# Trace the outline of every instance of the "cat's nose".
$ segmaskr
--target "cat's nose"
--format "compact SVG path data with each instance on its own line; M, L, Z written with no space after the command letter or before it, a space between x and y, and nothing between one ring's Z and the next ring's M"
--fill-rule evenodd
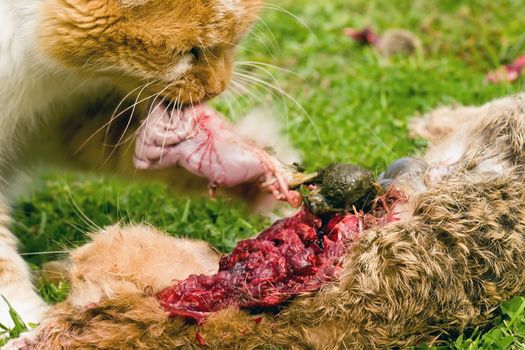
M219 95L225 90L225 85L227 84L220 84L220 86L209 88L208 87L205 91L205 96L207 99L211 99Z
M207 81L203 84L206 98L210 99L219 95L227 88L228 84L231 79L233 70L233 56L230 51L223 48L217 48L212 52L215 58L212 71L210 68ZM205 65L206 67L210 67L210 65Z
M220 75L216 74L211 78L204 84L204 91L206 99L211 99L221 94L226 88L228 84L229 80L229 74L224 73Z

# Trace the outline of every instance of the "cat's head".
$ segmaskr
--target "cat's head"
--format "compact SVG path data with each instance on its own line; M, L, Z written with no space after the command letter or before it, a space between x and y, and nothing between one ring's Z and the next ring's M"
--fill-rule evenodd
M132 83L137 87L144 85L147 93L159 93L162 97L185 104L191 104L217 95L225 89L231 77L233 62L233 52L239 41L257 17L256 13L261 5L261 0L45 0L44 15L40 32L40 43L47 54L64 65L81 72L106 74Z

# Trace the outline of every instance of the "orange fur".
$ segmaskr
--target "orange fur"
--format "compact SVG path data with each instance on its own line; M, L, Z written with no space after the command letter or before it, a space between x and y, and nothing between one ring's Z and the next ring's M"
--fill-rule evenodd
M46 17L41 26L40 45L52 57L73 69L86 73L112 75L123 83L135 85L149 83L148 91L159 92L173 100L188 104L216 96L224 90L230 78L233 62L233 52L237 44L256 18L254 13L260 5L260 0L241 0L233 11L225 6L221 0L170 1L158 0L123 3L117 0L50 0L45 5ZM177 65L188 66L185 70Z
M75 263L71 269L72 298L77 306L99 303L102 299L114 297L121 290L140 292L148 291L155 293L169 286L172 280L184 279L191 274L214 274L218 268L219 255L205 242L183 239L175 239L162 234L151 228L143 226L129 228L124 230L115 225L99 234L95 235L92 242L74 251L71 256ZM168 265L164 263L168 261L173 261Z

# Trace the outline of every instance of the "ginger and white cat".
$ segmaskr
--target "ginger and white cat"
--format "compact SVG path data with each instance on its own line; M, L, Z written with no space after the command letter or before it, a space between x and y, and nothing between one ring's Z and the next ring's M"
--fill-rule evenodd
M26 322L38 322L46 307L31 286L29 270L16 251L16 241L9 229L9 195L14 186L18 170L36 162L52 162L84 169L103 170L126 175L135 173L132 163L132 149L123 146L123 140L134 134L155 100L167 111L196 103L216 96L226 88L232 71L234 48L256 18L255 13L261 5L258 0L0 0L0 264L0 294L6 297ZM177 171L177 187L189 188L188 176L180 170L170 170L171 179ZM0 304L0 323L10 325L6 304ZM115 116L113 123L107 123Z

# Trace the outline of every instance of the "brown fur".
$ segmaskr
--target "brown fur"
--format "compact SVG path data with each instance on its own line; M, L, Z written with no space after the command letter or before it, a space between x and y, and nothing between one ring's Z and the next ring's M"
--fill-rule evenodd
M151 294L136 288L124 289L116 288L98 303L82 307L75 306L74 295L54 309L38 330L36 349L145 349L200 348L199 339L211 349L253 349L271 346L293 349L362 349L386 347L406 347L426 341L432 343L445 334L456 334L472 327L486 325L492 318L500 301L525 291L525 192L523 175L525 140L525 100L518 97L494 108L481 108L461 127L437 138L430 152L434 154L454 140L463 139L468 146L448 174L419 193L410 193L409 215L402 220L382 228L369 230L347 255L342 278L319 292L298 297L277 314L251 315L244 311L228 310L218 313L199 326L188 324L179 319L169 319ZM146 265L161 263L168 265L178 262L175 255L168 262L153 255L141 262ZM84 264L73 253L74 264L80 269Z

